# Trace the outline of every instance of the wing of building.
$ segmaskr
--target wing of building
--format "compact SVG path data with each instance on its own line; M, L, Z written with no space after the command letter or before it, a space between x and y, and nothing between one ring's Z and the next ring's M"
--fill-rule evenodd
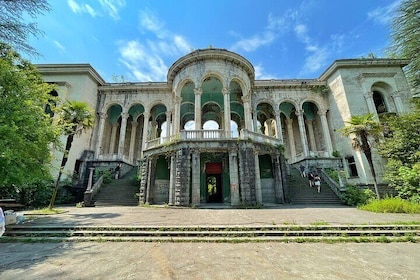
M176 60L168 71L166 82L125 83L108 83L88 64L49 64L37 65L46 82L56 83L58 96L63 99L86 101L96 110L96 122L93 130L75 139L66 169L70 174L75 172L80 180L79 188L85 188L90 168L114 169L120 163L123 171L138 167L141 173L141 182L139 188L139 200L144 203L166 203L172 205L197 205L214 202L232 205L274 203L282 203L290 201L288 176L293 168L302 164L309 170L323 168L338 168L345 171L345 180L350 184L369 186L373 183L368 164L363 154L352 149L350 139L337 132L352 116L373 113L379 118L383 114L400 114L409 111L410 90L402 68L407 65L408 60L384 59L351 59L337 60L317 79L256 80L254 66L245 58L229 50L211 48L194 51ZM385 161L375 154L373 158L380 185L385 188L382 179Z

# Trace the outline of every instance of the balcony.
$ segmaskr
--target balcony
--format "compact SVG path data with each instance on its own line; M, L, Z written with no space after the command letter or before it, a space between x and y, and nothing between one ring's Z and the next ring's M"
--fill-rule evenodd
M181 142L187 142L189 141L194 142L201 141L205 142L212 141L210 142L220 141L239 140L248 141L276 146L283 144L280 139L273 137L268 136L258 133L243 129L240 131L239 135L235 136L232 132L228 136L225 130L182 130L179 134L166 137L162 137L150 140L145 143L145 150L154 148L172 143Z

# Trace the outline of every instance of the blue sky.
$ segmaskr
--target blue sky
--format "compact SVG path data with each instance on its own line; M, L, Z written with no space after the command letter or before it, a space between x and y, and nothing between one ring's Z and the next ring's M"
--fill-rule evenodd
M212 48L223 48L237 53L248 59L255 67L257 79L317 78L335 59L367 57L370 52L377 57L383 57L390 42L390 22L401 0L251 0L216 0L210 1L187 0L51 0L52 11L33 20L45 34L40 39L32 38L30 42L42 56L38 58L28 58L34 63L90 63L107 82L124 81L134 82L149 81L166 81L167 69L180 57L196 49Z

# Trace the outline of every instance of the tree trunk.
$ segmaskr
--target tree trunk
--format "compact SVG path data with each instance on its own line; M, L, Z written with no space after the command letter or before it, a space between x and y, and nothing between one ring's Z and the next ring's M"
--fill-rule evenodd
M51 209L53 208L56 198L58 192L59 186L60 181L64 167L68 159L68 155L74 138L74 134L70 134L67 138L66 145L61 164L59 172L57 179L55 183L54 190L51 198L50 203L48 208Z
M372 177L373 177L374 183L374 187L376 195L378 200L380 199L380 196L377 184L376 174L373 163L371 148L370 147L366 136L365 135L361 135L362 146L362 150L365 155L369 165Z

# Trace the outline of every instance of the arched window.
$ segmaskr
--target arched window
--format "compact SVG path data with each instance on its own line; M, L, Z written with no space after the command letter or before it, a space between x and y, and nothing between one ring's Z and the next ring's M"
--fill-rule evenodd
M387 108L382 95L379 91L373 91L373 98L376 110L378 114L380 114L388 112Z
M56 106L56 102L58 95L57 91L53 90L48 94L52 97L47 101L49 102L45 105L44 112L49 115L50 115L51 118L54 117L54 109Z

